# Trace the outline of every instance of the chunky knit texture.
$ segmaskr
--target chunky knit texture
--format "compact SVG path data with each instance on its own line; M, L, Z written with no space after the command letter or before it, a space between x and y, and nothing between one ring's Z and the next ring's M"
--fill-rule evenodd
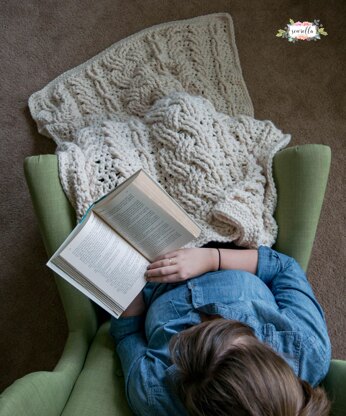
M118 42L86 62L58 77L41 90L33 94L29 100L30 111L38 126L39 132L54 139L57 144L66 141L72 141L80 128L117 116L143 116L156 100L174 91L184 91L194 95L200 95L210 100L215 106L217 110L230 115L243 114L253 116L253 106L243 79L236 46L231 16L225 12L180 21L170 22L151 27Z
M216 14L178 22L172 22L152 27L119 42L80 66L64 74L30 97L29 106L40 132L54 139L58 145L59 169L61 183L80 219L90 204L111 190L142 167L167 190L203 229L201 236L185 247L200 246L210 241L231 242L247 247L257 247L261 244L271 246L276 240L277 228L273 215L276 203L276 193L271 171L273 155L290 141L290 136L284 134L269 121L260 121L253 118L253 108L242 76L235 44L231 17L227 14Z

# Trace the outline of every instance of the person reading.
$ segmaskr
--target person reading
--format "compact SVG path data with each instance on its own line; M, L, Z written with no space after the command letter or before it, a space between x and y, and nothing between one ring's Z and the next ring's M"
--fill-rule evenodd
M156 258L148 267L146 274L147 284L119 319L112 318L111 331L120 358L125 379L125 392L130 407L136 415L191 415L312 416L329 415L330 403L324 390L318 386L328 372L331 356L331 347L324 314L302 269L295 259L266 246L261 246L257 249L241 249L235 248L216 248L210 247L181 249Z

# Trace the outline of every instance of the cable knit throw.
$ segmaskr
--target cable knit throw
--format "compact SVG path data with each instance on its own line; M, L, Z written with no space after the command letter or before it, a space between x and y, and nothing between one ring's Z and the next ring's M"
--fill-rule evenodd
M276 203L276 192L272 174L272 161L276 152L288 144L291 135L284 134L269 121L260 121L253 118L253 108L242 75L235 44L232 20L228 14L223 13L163 24L146 29L115 44L80 66L67 72L30 97L29 106L40 132L54 139L58 146L59 174L64 191L75 208L79 220L91 204L142 167L193 217L203 230L200 237L185 247L199 247L210 241L233 242L241 246L255 248L261 244L271 246L276 240L277 226L273 216Z

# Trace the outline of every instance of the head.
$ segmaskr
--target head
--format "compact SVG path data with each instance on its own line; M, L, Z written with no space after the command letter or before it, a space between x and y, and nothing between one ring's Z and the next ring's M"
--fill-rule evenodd
M177 389L178 393L188 412L192 416L222 415L253 416L324 416L329 414L330 404L323 389L319 388L314 389L307 383L296 376L286 361L267 345L258 340L249 326L237 321L232 321L221 318L210 321L203 322L179 333L171 339L170 346L172 361L176 364L178 371Z

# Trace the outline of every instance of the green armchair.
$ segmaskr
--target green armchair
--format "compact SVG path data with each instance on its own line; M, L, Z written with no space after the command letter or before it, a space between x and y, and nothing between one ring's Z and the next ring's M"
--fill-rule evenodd
M2 393L0 403L0 416L80 416L121 416L132 415L126 400L121 365L108 332L109 328L109 321L99 325L97 309L91 301L58 276L56 282L62 301L68 323L69 335L62 355L54 370L31 373L16 381ZM281 151L274 158L273 170L275 182L278 190L278 201L275 217L279 225L279 234L274 248L296 258L306 271L314 239L329 173L331 154L329 147L321 145L305 145L288 148ZM59 182L57 160L55 155L32 156L25 160L25 174L42 235L45 247L49 256L57 249L76 224L74 211L67 200ZM333 415L340 416L346 413L346 399L343 390L346 384L346 361L333 360L328 374L323 384L333 401Z

